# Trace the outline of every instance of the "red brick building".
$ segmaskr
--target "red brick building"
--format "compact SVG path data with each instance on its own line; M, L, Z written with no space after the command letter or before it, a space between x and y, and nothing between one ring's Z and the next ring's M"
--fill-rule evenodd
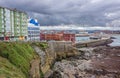
M75 42L75 34L71 34L67 33L65 34L64 32L63 36L63 40L66 41L70 41Z
M49 40L62 41L70 41L75 42L75 34L67 33L40 33L40 40L44 40L51 41Z

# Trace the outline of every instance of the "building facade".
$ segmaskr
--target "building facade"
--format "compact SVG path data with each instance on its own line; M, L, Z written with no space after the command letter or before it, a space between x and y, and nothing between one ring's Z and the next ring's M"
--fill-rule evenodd
M27 40L30 41L40 41L40 26L37 21L36 19L28 19L28 35Z
M25 12L19 11L15 9L12 9L0 7L0 40L25 40L27 36L27 25L28 27L27 23L28 25L27 20L27 14Z
M74 43L75 41L75 34L71 33L67 33L63 32L59 33L53 32L52 33L48 32L44 31L46 32L42 31L41 30L40 36L40 40L47 41L52 41L50 40L55 41L70 41Z
M75 42L75 34L69 33L64 33L63 36L63 40L66 41L70 41Z

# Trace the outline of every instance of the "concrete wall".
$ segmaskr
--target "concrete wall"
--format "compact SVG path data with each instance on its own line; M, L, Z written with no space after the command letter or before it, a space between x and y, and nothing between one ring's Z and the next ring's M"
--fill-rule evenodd
M49 49L50 47L51 51L59 53L57 52L68 52L70 50L69 47L72 46L72 42L59 41L54 41L52 42L48 42L49 45Z
M49 47L53 53L52 54L56 53L55 54L55 58L60 59L65 58L71 56L80 55L80 54L76 48L72 46L72 42L67 41L69 42L65 41L54 41L52 42L48 42L49 46Z
M112 42L112 40L108 39L104 39L100 40L96 40L87 42L78 43L77 42L74 46L78 48L85 47L94 47L104 45L106 45Z

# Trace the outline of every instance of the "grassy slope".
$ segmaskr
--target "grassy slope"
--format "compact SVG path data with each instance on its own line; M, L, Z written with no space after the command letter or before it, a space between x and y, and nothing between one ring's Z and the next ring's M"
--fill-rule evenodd
M0 68L0 75L2 75L1 71L2 72L4 73L4 70L5 72L7 68L11 68L12 67L16 70L15 68L16 68L21 71L22 71L22 73L18 71L16 71L16 74L15 77L18 78L22 78L22 77L17 77L16 76L17 75L21 74L19 73L23 74L23 77L25 76L28 78L30 66L30 62L35 56L36 58L36 55L33 48L31 47L29 43L25 43L11 42L12 43L4 42L0 42L0 56L6 58L8 60L6 64L7 65L9 66L7 67L5 66L4 68ZM15 78L11 75L12 73L14 74L14 72L13 72L12 72L12 68L10 72L10 70L8 71L7 72L7 73L11 73L11 74L8 74L8 78ZM0 61L0 65L2 65L2 61ZM8 64L12 63L11 64L11 65ZM3 65L4 67L4 64Z
M6 59L2 57L0 57L0 78L25 78L25 76L20 69L17 68Z

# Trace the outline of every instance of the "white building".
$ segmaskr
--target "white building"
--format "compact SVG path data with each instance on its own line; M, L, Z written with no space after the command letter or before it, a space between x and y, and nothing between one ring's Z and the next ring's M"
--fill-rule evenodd
M36 19L29 19L28 22L28 36L27 40L34 41L39 41L40 39L40 26L37 21Z

